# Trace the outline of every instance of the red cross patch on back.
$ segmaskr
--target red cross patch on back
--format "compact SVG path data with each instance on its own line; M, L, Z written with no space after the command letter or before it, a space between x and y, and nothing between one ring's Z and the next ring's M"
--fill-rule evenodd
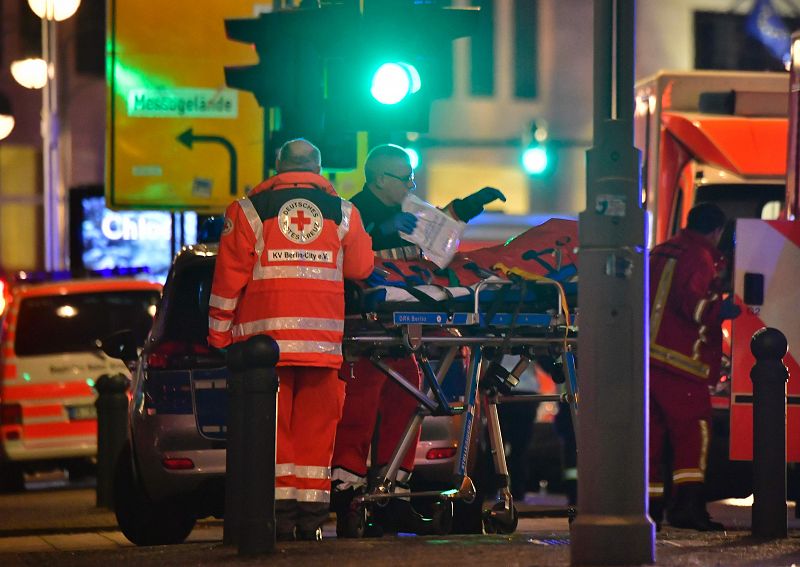
M280 230L286 238L294 242L303 244L313 242L321 234L323 227L323 216L318 206L307 199L294 199L285 203L281 208L277 217Z

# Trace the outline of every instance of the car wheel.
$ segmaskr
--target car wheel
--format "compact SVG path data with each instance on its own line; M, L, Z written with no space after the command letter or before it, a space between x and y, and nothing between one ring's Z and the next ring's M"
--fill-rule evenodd
M181 543L188 537L196 523L196 516L177 500L153 502L147 495L136 473L130 444L127 444L120 455L115 471L114 484L114 493L115 513L118 524L124 536L137 546L161 545Z
M24 474L22 463L5 461L0 463L0 493L8 493L25 491Z

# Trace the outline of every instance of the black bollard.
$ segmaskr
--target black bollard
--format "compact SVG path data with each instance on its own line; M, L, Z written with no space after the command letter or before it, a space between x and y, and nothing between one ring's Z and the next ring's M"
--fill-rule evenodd
M276 535L275 512L275 480L276 434L278 379L275 368L279 355L279 347L273 339L264 335L256 335L243 343L243 359L245 367L242 384L243 396L241 482L236 482L240 491L237 545L239 554L252 556L271 552L274 548Z
M750 348L757 361L751 370L750 376L753 383L753 433L754 501L752 509L752 534L757 537L776 538L786 538L788 534L787 515L786 434L786 382L789 376L788 370L782 361L788 350L787 338L776 328L762 328L752 336Z
M128 402L127 391L129 387L129 379L121 373L112 376L106 375L99 377L94 386L99 395L95 403L97 414L97 469L96 506L113 509L113 480L117 459L127 439L127 416Z
M242 343L234 343L227 349L227 365L229 372L227 383L226 461L225 494L223 533L223 545L236 545L238 541L238 526L241 510L241 491L242 457L244 453L242 443L244 393L243 388L243 375L245 370Z

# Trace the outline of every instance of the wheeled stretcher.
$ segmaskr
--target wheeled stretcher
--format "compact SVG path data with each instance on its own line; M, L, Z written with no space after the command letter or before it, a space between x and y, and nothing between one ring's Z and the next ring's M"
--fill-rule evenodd
M492 275L469 287L417 286L385 286L349 294L344 343L345 360L365 358L419 401L418 411L410 420L390 461L366 494L355 499L359 509L348 527L351 536L360 536L369 522L372 506L385 505L391 497L423 497L437 499L432 519L436 533L449 533L453 517L453 502L460 499L468 503L476 498L476 489L467 469L472 438L481 411L486 419L489 441L496 475L501 484L497 502L481 514L485 532L513 533L517 525L517 512L512 498L497 408L498 403L529 401L568 402L573 422L577 425L578 413L575 359L577 344L576 302L558 282L548 279L528 280L518 277L504 278ZM450 490L395 494L394 488L402 458L413 442L425 416L459 416L463 417L454 466L453 485ZM520 376L534 361L551 371L555 380L565 384L564 393L548 395L516 395L514 389ZM441 385L454 361L465 349L468 353L469 363L462 401L449 402ZM423 389L417 389L386 363L385 359L410 356L416 359L424 375ZM510 371L499 362L508 359L517 360Z

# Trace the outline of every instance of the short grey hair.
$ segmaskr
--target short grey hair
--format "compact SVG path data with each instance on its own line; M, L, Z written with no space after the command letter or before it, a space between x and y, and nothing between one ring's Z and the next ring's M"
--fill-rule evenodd
M400 146L393 144L382 144L372 149L368 154L365 165L365 177L368 184L373 182L377 176L382 175L388 164L395 160L411 165L410 158L407 152Z
M321 155L320 151L314 144L303 138L298 138L287 141L283 144L279 150L276 168L278 172L293 171L318 171L321 166Z

